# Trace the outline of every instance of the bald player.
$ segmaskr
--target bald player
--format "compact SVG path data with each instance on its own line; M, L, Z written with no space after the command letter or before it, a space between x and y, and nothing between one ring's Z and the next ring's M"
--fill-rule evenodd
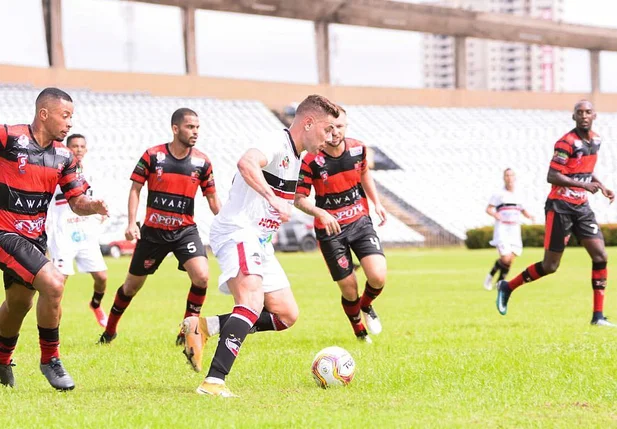
M615 197L613 191L607 189L593 173L601 143L600 136L591 130L596 114L592 103L586 100L580 100L574 107L572 118L575 122L575 127L558 140L554 147L554 151L547 178L552 187L545 205L546 221L544 247L545 251L543 260L530 266L510 281L502 280L498 282L497 308L501 315L506 315L508 302L512 292L519 287L536 280L557 270L567 243L572 233L585 248L592 259L592 268L591 279L593 294L593 312L591 325L613 327L617 326L607 321L603 313L604 292L607 284L607 256L603 234L588 201L587 192L594 194L599 191L612 203Z

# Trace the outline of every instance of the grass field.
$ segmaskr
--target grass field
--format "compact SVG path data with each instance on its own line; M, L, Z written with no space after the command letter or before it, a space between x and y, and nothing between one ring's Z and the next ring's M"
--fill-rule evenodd
M62 357L77 386L71 393L54 392L38 369L39 350L34 313L28 314L15 355L17 389L0 389L0 428L162 428L257 427L282 428L363 427L617 427L617 330L588 326L591 313L590 260L581 249L569 248L558 273L514 293L507 317L500 316L494 307L495 293L485 291L480 284L497 255L493 250L388 250L389 274L386 290L374 304L383 321L384 330L371 345L357 343L341 308L336 286L331 282L319 253L278 255L288 273L301 310L300 320L289 332L255 334L246 341L227 384L241 399L205 398L194 391L204 375L191 372L175 341L189 285L185 274L176 270L175 260L169 257L132 303L120 323L118 339L108 346L94 345L101 332L87 308L92 283L85 274L70 278L63 302L64 313L61 327ZM323 347L337 344L349 350L356 360L356 378L348 388L321 390L313 382L309 370L313 355ZM109 260L110 286L103 306L108 310L130 260ZM233 302L211 285L204 315L230 311ZM540 249L527 249L513 269L513 274L541 257ZM617 318L617 289L608 283L606 314ZM204 367L208 366L215 344L210 344L204 356ZM218 265L211 260L212 280L218 277ZM617 260L617 249L609 249L609 259Z

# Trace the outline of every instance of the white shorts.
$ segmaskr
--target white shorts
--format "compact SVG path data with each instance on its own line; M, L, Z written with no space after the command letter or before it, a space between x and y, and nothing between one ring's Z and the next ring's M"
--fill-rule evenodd
M512 254L519 256L522 254L523 249L522 245L515 243L510 243L504 242L494 243L494 241L491 241L490 244L496 247L500 256L506 256Z
M248 239L247 234L233 234L221 243L216 243L211 234L211 246L219 264L221 271L218 288L222 293L230 294L227 283L229 279L237 277L239 273L258 275L262 277L262 287L265 294L290 287L289 281L282 267L274 255L274 250L271 244L267 242L264 247L256 237ZM229 239L234 236L238 238L244 236L242 240Z
M75 274L72 260L76 260L78 271L84 273L88 273L106 271L107 267L99 246L96 242L87 247L68 246L64 246L60 250L55 243L50 243L49 250L52 262L57 269L64 275L69 276Z

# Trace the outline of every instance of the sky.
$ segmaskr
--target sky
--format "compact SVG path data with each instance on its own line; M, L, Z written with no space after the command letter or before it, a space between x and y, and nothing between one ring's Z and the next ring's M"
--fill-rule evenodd
M63 36L66 64L68 68L184 74L181 16L179 8L113 0L63 0ZM196 16L197 57L200 75L315 84L317 80L313 23L304 21L198 10ZM334 84L367 86L422 87L422 34L418 33L331 24L331 79ZM47 67L47 58L40 0L0 0L0 16L4 25L0 42L0 63ZM617 28L617 2L608 0L564 0L564 22ZM567 49L566 56L565 90L573 92L590 91L589 54L585 50ZM601 57L601 91L617 93L617 53L602 52ZM29 22L27 32L23 22ZM407 1L419 3L423 0Z

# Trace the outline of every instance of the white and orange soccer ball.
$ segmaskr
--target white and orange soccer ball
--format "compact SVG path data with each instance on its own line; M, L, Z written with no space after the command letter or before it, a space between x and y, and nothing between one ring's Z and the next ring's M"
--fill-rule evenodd
M332 346L323 349L316 354L311 367L311 371L316 383L322 388L326 388L338 386L346 386L353 380L355 373L355 362L353 358L345 349L336 346Z

